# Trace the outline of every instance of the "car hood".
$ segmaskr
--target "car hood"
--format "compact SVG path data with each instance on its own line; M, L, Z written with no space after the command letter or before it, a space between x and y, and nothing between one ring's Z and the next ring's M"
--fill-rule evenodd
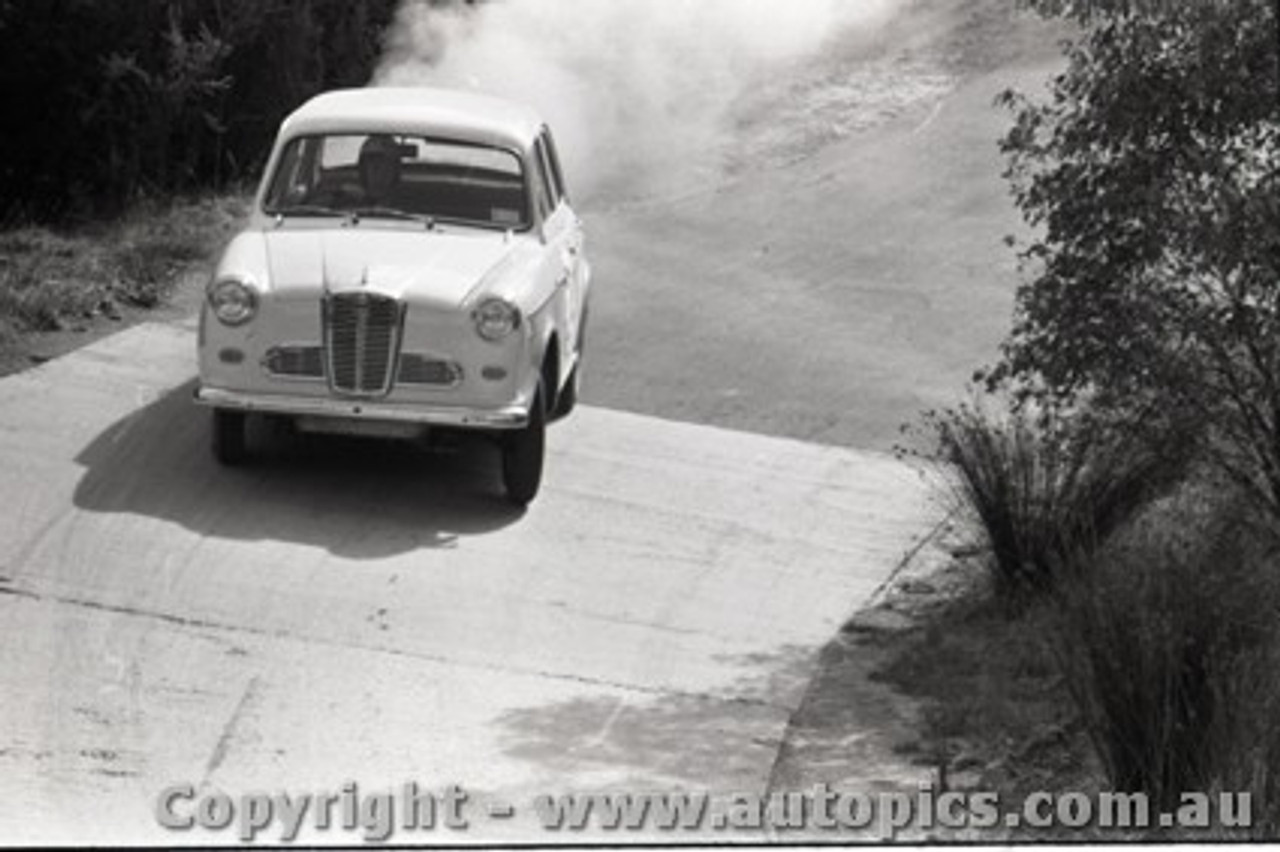
M367 290L410 301L457 308L477 286L513 256L514 242L502 234L474 233L454 234L437 231L384 230L359 226L317 230L275 231L264 234L272 291L280 298L315 298L325 291Z

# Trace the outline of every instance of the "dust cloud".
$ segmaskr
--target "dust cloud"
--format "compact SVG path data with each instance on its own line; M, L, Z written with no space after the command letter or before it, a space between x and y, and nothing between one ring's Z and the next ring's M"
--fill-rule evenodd
M434 85L478 89L532 104L548 119L556 134L573 188L580 195L668 190L715 168L726 137L732 133L731 111L735 101L771 74L816 53L835 35L851 27L872 28L886 20L899 0L603 0L496 0L474 4L406 0L400 9L375 80L375 85Z

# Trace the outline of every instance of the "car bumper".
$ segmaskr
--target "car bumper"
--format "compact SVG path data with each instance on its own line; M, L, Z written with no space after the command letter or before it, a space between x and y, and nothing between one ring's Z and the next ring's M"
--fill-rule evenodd
M246 393L199 386L194 395L197 403L215 408L284 415L347 418L464 428L510 430L524 428L529 422L529 409L514 405L495 409L484 409L413 405L396 405L356 399L328 398L312 398Z

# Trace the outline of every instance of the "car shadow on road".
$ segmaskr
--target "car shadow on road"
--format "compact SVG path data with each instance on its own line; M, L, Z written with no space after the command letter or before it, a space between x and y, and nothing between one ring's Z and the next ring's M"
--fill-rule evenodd
M193 403L194 379L107 428L77 455L76 461L87 469L73 494L76 507L93 512L138 514L175 522L203 537L243 540L274 540L321 547L340 557L376 560L423 547L454 547L467 537L494 532L518 521L525 513L503 501L498 454L491 443L480 438L462 439L455 448L441 452L407 442L285 434L254 417L249 432L255 458L243 468L222 468L212 459L209 447L209 412Z
M718 793L762 793L783 742L789 718L803 698L817 662L817 648L787 644L771 652L721 657L718 663L742 670L732 684L711 694L680 692L580 697L550 705L509 710L498 719L506 754L527 762L554 787L558 779L573 784L574 793L637 791L678 788Z

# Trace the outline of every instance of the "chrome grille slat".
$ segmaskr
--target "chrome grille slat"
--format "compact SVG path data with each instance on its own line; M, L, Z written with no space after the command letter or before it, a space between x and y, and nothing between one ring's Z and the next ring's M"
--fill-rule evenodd
M376 397L388 394L392 386L403 324L404 305L395 299L371 293L358 292L331 295L324 300L323 319L330 388L336 393L352 396Z

